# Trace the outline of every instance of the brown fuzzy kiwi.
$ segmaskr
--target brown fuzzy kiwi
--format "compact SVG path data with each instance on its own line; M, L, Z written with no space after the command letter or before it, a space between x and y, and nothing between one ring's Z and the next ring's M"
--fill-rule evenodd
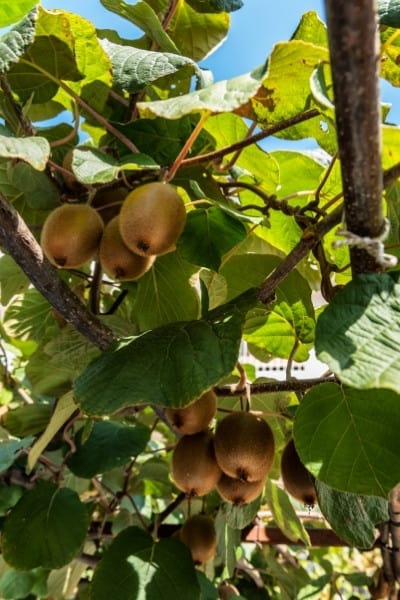
M218 425L215 435L215 451L218 464L224 473L231 477L244 481L255 482L265 479L273 463L275 449L274 438L271 428L263 419L249 412L237 411L222 419Z
M179 433L186 435L191 435L207 429L216 413L217 407L217 397L213 390L208 390L186 407L182 408L166 408L165 413L168 420L174 430Z
M263 490L265 485L265 480L249 482L250 481L243 481L239 479L235 479L223 474L218 482L216 486L217 491L224 500L237 506L247 504L259 497Z
M103 231L103 222L94 208L86 204L64 204L51 212L45 221L42 230L40 242L44 253L51 262L58 267L71 268L76 268L93 258L98 249Z
M123 281L135 280L141 276L150 269L154 262L155 256L141 256L130 251L124 243L121 237L119 229L119 218L117 215L105 226L99 249L99 261L104 271L112 278Z
M220 600L230 600L241 595L238 589L232 584L228 582L224 581L219 585L218 590Z
M134 252L144 256L165 254L175 249L177 240L181 233L186 221L186 213L185 206L175 187L167 183L153 182L141 186L129 193L122 205L120 213L120 229L122 238L129 249Z
M124 186L120 186L118 187L110 187L100 188L96 193L91 202L91 204L98 212L104 222L107 223L112 219L119 214L123 202L127 196L130 190Z
M206 431L195 434L184 436L179 440L174 450L172 457L172 475L176 485L189 496L202 496L208 493L213 489L220 478L222 473L215 459L214 444L214 439L211 432Z
M216 533L213 520L209 516L197 514L192 516L187 519L180 530L179 535L181 540L190 550L194 564L202 564L214 557L216 550Z
M317 496L313 477L300 460L294 444L294 440L290 440L285 447L281 459L281 474L284 486L288 493L298 500L306 505L312 506L317 503Z

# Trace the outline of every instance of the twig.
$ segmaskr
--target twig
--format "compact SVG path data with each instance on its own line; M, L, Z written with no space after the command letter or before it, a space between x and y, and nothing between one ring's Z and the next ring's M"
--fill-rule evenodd
M184 492L180 492L178 495L162 512L155 516L155 520L153 525L150 528L154 537L158 537L158 529L161 524L183 501L186 497L186 494Z
M293 379L286 381L270 381L266 382L249 384L250 391L251 395L290 391L304 391L312 387L325 383L339 383L335 376L328 376L330 377L325 377L305 379ZM218 397L228 396L229 397L242 395L243 391L235 388L235 386L221 386L213 388Z
M180 166L191 166L201 164L205 162L217 162L226 155L242 149L288 128L297 124L313 118L320 114L317 109L312 109L310 110L275 124L252 136L246 137L242 140L221 149L183 160Z
M179 153L171 167L166 171L165 181L171 181L180 167L184 163L184 158L187 154L203 128L206 121L211 114L209 111L205 111L202 115L182 148Z

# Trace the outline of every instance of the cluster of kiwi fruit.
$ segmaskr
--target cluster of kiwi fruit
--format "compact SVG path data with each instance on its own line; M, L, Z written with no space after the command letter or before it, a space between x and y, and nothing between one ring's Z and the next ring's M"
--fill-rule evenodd
M139 186L128 193L122 202L119 213L105 222L95 207L89 204L66 203L53 210L48 216L43 225L40 242L44 253L55 266L65 268L76 268L93 259L98 259L105 273L117 280L135 280L151 268L157 256L173 251L186 222L186 212L184 202L172 184L159 182L151 182Z
M174 430L182 435L175 447L172 458L172 475L177 487L186 493L188 497L203 496L215 488L223 499L235 505L246 504L258 497L264 488L265 480L273 462L275 448L272 430L264 420L249 412L239 411L231 413L220 421L214 434L209 428L217 409L217 400L214 392L209 390L186 407L177 409L166 408L166 416Z

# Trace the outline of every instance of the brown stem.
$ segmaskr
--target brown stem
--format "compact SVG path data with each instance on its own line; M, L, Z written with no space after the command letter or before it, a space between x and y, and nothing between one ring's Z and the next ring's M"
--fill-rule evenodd
M297 380L293 379L285 381L271 381L260 383L254 383L249 385L249 388L251 395L290 391L304 391L312 387L325 383L336 383L339 381L333 376L329 377L323 377ZM240 396L243 394L243 390L239 389L235 386L221 386L213 388L218 397L233 396Z
M316 109L312 109L310 110L275 124L252 136L246 137L242 140L221 149L183 160L180 166L191 166L209 162L218 161L226 155L244 148L297 124L318 116L321 113Z
M384 226L382 204L381 135L381 113L378 84L379 66L378 22L374 0L359 0L353 3L346 0L325 0L335 103L338 145L341 164L346 228L353 233L360 236L377 237L382 231ZM382 271L382 265L364 249L352 248L350 251L353 274Z
M202 115L182 148L179 153L174 162L166 174L165 181L171 181L174 177L177 171L184 162L184 158L187 154L195 141L199 135L206 121L210 115L210 112L206 111Z
M169 6L167 11L164 17L162 22L162 26L165 31L167 30L170 24L170 23L174 16L179 4L179 0L170 0Z
M91 314L63 280L59 276L56 269L50 264L44 256L40 246L23 220L14 208L13 208L0 193L0 244L13 258L37 289L62 316L65 320L73 325L78 331L99 348L104 350L118 340L114 334Z

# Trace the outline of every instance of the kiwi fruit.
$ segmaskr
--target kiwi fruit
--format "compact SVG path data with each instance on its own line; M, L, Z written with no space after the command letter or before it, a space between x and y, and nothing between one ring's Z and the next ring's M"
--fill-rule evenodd
M122 203L130 191L127 187L121 185L117 187L104 187L99 189L96 193L91 202L91 204L98 212L105 224L119 214Z
M275 450L274 437L270 426L261 418L249 412L237 411L225 417L219 423L215 435L215 451L217 461L222 471L230 477L244 481L255 482L265 479L273 463Z
M217 397L213 390L208 390L186 407L180 408L166 408L165 414L174 431L186 435L191 435L207 429L216 413L217 407Z
M308 471L300 460L293 439L288 442L283 451L281 461L281 474L284 486L288 493L296 499L306 505L311 506L317 503L317 495L312 474Z
M192 516L187 519L180 530L179 535L180 539L190 550L194 564L202 564L213 558L216 552L216 533L213 520L209 516L198 514Z
M202 496L210 492L216 485L222 474L215 457L214 446L214 439L213 435L210 431L206 431L195 434L183 436L178 442L173 452L172 459L172 476L177 487L186 493L188 497L198 496Z
M236 597L240 596L239 590L232 584L228 582L224 581L219 585L218 590L220 600L230 600Z
M185 206L175 187L168 183L152 182L138 187L129 193L122 205L120 213L120 229L122 238L127 247L132 251L143 256L158 255L173 251L176 247L176 242L182 231L186 221L186 213Z
M248 482L250 481L243 481L239 479L235 479L223 474L217 484L216 488L221 497L228 502L236 506L247 504L259 497L263 490L265 485L265 480Z
M105 226L99 249L99 261L104 271L111 277L118 280L133 280L138 278L150 269L155 260L155 256L141 256L130 251L126 246L122 240L119 229L119 218L117 215Z
M86 204L64 204L51 212L46 219L43 226L40 241L43 251L47 257L55 266L67 268L75 268L82 265L93 257L97 251L104 228L102 220L94 208Z

